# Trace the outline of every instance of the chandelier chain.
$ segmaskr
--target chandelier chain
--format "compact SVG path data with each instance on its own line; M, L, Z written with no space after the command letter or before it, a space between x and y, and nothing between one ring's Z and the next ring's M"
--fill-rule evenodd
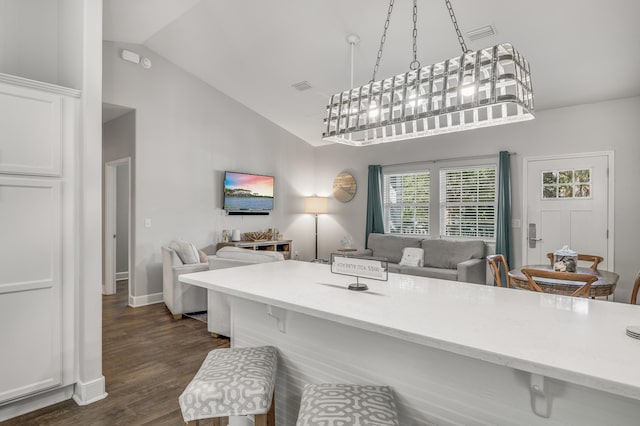
M420 69L420 63L417 59L417 0L413 0L413 34L412 32L413 40L413 60L408 67L412 70Z
M385 21L383 34L381 40L379 50L377 55L376 64L375 64L372 77L371 82L375 81L375 79L379 66L382 55L384 44L386 40L387 31L390 23L390 19L393 9L394 4L394 0L390 0L390 2L388 10L387 17Z
M463 53L464 54L472 52L467 47L462 34L459 28L450 0L445 0L445 3L458 38L459 43Z
M390 20L394 5L395 0L390 0L387 15L384 26L383 34L381 38L380 44L372 76L370 82L375 81L377 72L378 72L381 59L385 42L386 42L387 32L390 24ZM417 59L417 0L413 0L413 31L412 35L413 41L413 60L409 66L411 70L415 70L420 67L420 63ZM461 32L450 0L444 0L457 35L458 41L464 55L472 51L468 48Z

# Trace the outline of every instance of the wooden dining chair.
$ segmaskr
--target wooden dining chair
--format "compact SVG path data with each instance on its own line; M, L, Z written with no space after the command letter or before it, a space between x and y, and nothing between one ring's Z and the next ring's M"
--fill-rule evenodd
M510 286L510 278L508 274L509 270L509 267L505 258L503 254L494 254L486 257L494 276L494 281L496 286L502 287L502 282L500 270L503 268L505 273L506 281L506 287L509 288Z
M582 254L578 253L578 261L592 262L590 269L597 271L598 266L604 259L602 256L586 254ZM552 267L554 266L554 253L546 253Z
M538 283L534 279L534 277L558 280L562 281L583 282L584 284L572 293L570 296L589 297L591 285L598 280L598 275L585 274L534 269L524 268L520 271L528 278L529 290L540 292L544 292Z
M639 272L635 280L630 302L632 304L636 304L638 293L640 289L640 272Z

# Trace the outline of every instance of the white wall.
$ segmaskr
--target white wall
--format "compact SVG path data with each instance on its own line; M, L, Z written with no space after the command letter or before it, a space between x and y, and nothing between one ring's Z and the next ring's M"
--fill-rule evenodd
M0 72L40 81L78 89L82 88L82 4L83 0L0 0Z
M333 178L340 172L346 170L354 175L358 184L358 192L351 202L343 204L331 199L329 207L330 214L321 219L319 248L320 257L325 257L338 246L343 235L350 233L359 247L364 246L367 181L367 164L390 164L459 157L493 154L505 149L518 154L512 158L513 219L522 219L522 172L523 158L530 156L615 150L615 261L614 270L621 275L615 299L628 302L634 278L640 268L637 254L640 250L640 226L637 221L637 213L640 209L640 199L637 195L637 184L640 180L638 136L640 132L640 97L623 99L538 112L536 119L529 122L437 136L411 141L384 144L363 148L355 148L335 144L316 148L316 186L319 191L330 192ZM522 229L514 229L515 268L522 263Z
M238 228L243 232L278 227L286 238L294 239L293 250L309 258L313 256L313 218L302 215L302 196L314 192L313 148L304 142L142 46L104 42L103 47L104 77L103 82L104 102L135 108L136 114L135 281L134 296L156 294L162 292L161 246L176 238L182 238L202 247L219 241L221 229ZM223 174L225 170L275 175L275 208L270 216L224 216L221 208ZM123 47L150 58L154 66L148 70L118 58ZM146 218L151 219L152 228L144 228Z
M80 0L58 0L58 27L57 78L58 84L69 87L78 88L82 87L82 80L83 36L82 32L83 18L83 9ZM102 0L97 3L102 5ZM51 0L39 0L48 2ZM92 32L96 28L90 28Z
M58 1L28 0L0 0L0 72L55 84L57 83L58 24L57 15Z
M134 161L135 155L135 132L136 114L134 109L124 114L103 124L103 132L102 147L103 163L129 157Z

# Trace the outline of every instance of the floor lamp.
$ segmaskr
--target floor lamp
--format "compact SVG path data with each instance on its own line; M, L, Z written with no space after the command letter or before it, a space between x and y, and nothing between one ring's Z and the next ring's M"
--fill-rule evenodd
M315 214L315 256L314 260L318 260L318 215L328 213L328 197L310 196L304 198L304 213L311 214Z

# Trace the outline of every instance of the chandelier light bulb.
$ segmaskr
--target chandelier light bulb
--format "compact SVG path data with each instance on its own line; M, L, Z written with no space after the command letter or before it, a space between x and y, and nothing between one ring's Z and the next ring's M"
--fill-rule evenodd
M474 88L473 85L469 85L467 86L462 88L461 91L462 95L466 97L471 96L472 96L474 92Z
M407 100L406 105L407 108L415 108L416 106L416 97L415 93L411 93L411 94L407 96Z
M373 119L377 118L377 117L379 113L379 109L377 108L377 104L375 101L371 101L368 113L369 113L369 117Z
M473 95L475 90L475 85L473 79L471 75L465 75L462 82L461 88L461 92L462 96L468 97Z

